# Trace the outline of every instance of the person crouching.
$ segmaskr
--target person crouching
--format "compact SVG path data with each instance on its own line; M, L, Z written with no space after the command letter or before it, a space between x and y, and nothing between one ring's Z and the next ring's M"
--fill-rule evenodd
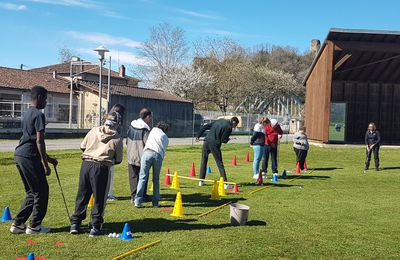
M109 175L109 169L112 165L121 163L123 154L123 146L122 139L118 133L118 129L121 125L121 115L117 112L111 112L107 117L103 126L92 128L85 137L81 144L82 156L82 162L79 180L79 184L75 206L75 212L71 218L71 223L70 234L77 234L81 231L80 228L81 222L86 218L86 214L88 203L92 194L94 198L94 205L91 212L91 223L92 227L90 231L89 237L99 236L104 234L102 230L102 225L104 221L103 216L107 195L107 186Z
M136 208L143 208L144 192L146 185L148 181L150 168L153 167L153 193L152 202L153 206L158 207L159 205L160 194L159 177L163 161L169 141L166 133L169 127L166 123L161 121L151 130L144 148L143 153L141 159L140 171L139 176L139 181L137 191L134 202Z

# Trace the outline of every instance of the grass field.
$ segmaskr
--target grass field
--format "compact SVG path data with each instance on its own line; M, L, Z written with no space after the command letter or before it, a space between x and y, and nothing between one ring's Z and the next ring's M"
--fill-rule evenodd
M104 237L98 238L89 238L87 233L75 236L69 234L69 225L55 174L49 176L50 196L48 212L43 224L53 228L53 233L45 235L12 235L8 230L10 223L0 223L0 259L10 259L25 256L30 252L49 259L108 259L160 238L161 243L151 248L134 254L131 258L148 259L242 259L297 258L305 259L326 258L332 259L355 258L363 259L400 258L400 149L387 149L381 150L381 172L372 171L362 174L364 155L363 148L323 148L311 147L308 159L309 168L316 169L298 178L292 174L285 180L280 179L278 184L264 190L250 195L257 187L253 183L250 163L244 163L245 152L251 149L246 145L226 145L223 150L229 180L239 183L240 195L231 194L219 201L209 201L212 185L198 187L197 182L181 180L185 217L181 219L172 218L165 210L173 207L176 191L162 185L161 195L164 206L160 209L150 207L151 203L147 203L145 208L136 210L130 202L126 162L116 167L114 191L120 200L107 204L104 227L113 232L121 232L125 221L130 224L135 239L129 242ZM12 159L12 153L2 153L0 157L0 207L9 206L14 217L24 197L23 186ZM50 153L59 158L59 173L70 211L72 211L76 194L80 164L80 151L59 151ZM193 160L198 174L201 146L191 147L170 147L164 162L161 181L167 167L178 172L187 177ZM201 218L197 215L229 201L239 202L251 207L248 226L234 227L229 225L229 206ZM281 145L280 160L280 170L294 170L294 154L291 145ZM210 159L213 171L207 178L216 180L219 176L214 161ZM238 155L238 167L230 166L234 154ZM37 245L29 245L26 240L33 240ZM57 247L56 242L63 243Z

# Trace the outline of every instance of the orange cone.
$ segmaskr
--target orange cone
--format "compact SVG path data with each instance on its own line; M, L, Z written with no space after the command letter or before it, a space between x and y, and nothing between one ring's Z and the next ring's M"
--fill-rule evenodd
M245 162L250 162L250 158L249 151L246 152Z
M171 179L169 175L170 175L170 171L169 168L167 168L166 173L166 175L164 179L164 185L169 186L171 185Z
M189 176L191 177L195 177L196 176L195 173L195 165L193 161L192 164Z
M236 184L234 184L233 193L239 193L238 185Z
M260 169L257 181L257 185L263 185L263 179L262 172Z
M297 162L296 167L296 171L295 172L296 174L300 174L301 173L300 168L300 164L301 163Z
M234 157L232 161L232 166L237 166L237 158L235 154Z
M307 170L308 168L306 160L304 163L304 170Z

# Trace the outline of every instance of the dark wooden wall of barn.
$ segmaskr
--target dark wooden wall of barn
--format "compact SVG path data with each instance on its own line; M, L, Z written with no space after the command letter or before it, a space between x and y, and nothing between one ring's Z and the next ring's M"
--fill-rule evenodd
M337 81L333 80L331 102L347 102L347 107L346 142L350 142L359 143L364 141L364 135L369 122L375 122L382 135L383 142L389 144L400 144L400 84L369 83L362 82Z
M131 121L137 119L141 108L146 107L150 109L153 113L153 127L159 121L164 121L171 125L167 134L170 137L192 137L193 111L193 103L178 102L163 100L140 98L129 96L112 95L111 102L111 106L117 103L124 105L126 109L124 121L124 127L123 132L126 137L126 132Z

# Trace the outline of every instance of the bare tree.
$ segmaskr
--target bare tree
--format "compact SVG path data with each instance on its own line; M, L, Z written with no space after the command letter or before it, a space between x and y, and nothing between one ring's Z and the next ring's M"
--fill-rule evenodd
M58 59L60 63L70 62L69 61L73 58L71 57L77 56L72 49L69 48L65 46L63 46L58 49Z

